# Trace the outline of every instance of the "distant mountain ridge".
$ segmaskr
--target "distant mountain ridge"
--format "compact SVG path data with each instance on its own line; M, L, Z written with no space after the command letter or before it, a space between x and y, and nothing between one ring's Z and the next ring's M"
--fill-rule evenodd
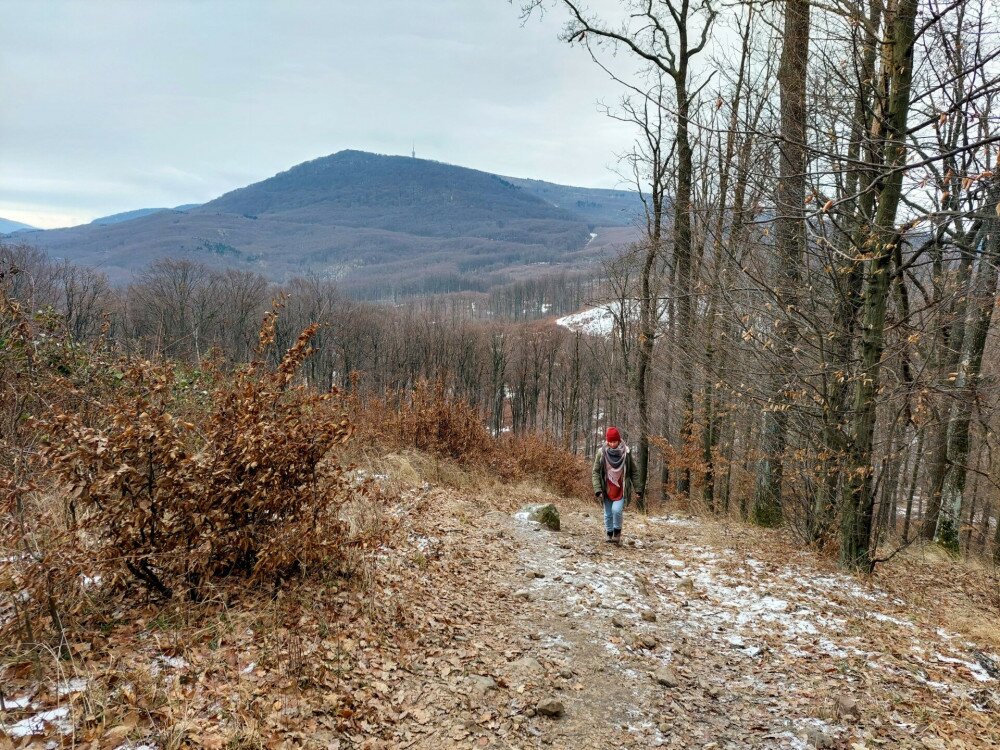
M32 226L21 222L0 218L0 234L10 234L15 232L28 231L39 231L38 228Z
M635 191L606 189L584 188L566 186L535 179L504 177L507 181L552 204L582 216L595 225L608 226L632 226L640 210L639 196Z
M166 207L148 208L137 209L96 218L89 223L92 225L108 225L115 224L140 218L162 211L172 211L185 212L200 205L201 204L185 204L171 208Z
M483 288L534 272L544 265L576 269L605 255L608 247L592 240L616 234L594 229L608 224L621 234L629 195L626 191L598 191L514 179L434 161L353 151L343 151L298 165L265 180L225 194L203 205L177 210L142 209L104 218L88 225L33 233L30 241L54 255L82 264L98 266L117 282L127 280L161 257L184 257L215 267L258 271L276 282L303 275L334 279L358 296L367 297Z

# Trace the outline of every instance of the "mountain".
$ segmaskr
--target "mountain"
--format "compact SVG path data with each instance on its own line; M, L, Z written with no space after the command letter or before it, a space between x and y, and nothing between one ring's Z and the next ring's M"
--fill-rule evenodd
M555 206L564 208L585 218L594 225L613 226L631 226L642 213L642 204L637 192L628 190L595 189L566 186L533 179L505 177L504 179Z
M187 258L217 268L251 269L279 282L303 274L336 280L355 296L374 298L416 293L476 290L552 268L573 270L598 261L608 253L608 242L631 231L620 224L606 230L597 227L612 211L603 191L596 191L590 206L573 212L538 194L542 187L529 188L494 174L427 160L346 150L308 162L185 211L162 210L117 221L34 233L31 241L55 256L99 267L115 282L125 281L165 256ZM588 190L565 188L585 204ZM539 183L551 191L561 186Z
M20 222L0 218L0 234L9 234L24 231L38 231L37 228Z
M146 208L133 210L97 218L90 222L91 225L109 225L129 221L163 211L170 211L185 212L201 204L186 204L172 208L163 207L155 208Z

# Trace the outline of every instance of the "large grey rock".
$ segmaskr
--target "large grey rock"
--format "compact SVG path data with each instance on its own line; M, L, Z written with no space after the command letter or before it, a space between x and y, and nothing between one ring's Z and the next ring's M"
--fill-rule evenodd
M538 523L547 528L554 531L560 531L560 518L559 513L555 505L550 503L546 504L535 504L524 506L516 515L527 520Z

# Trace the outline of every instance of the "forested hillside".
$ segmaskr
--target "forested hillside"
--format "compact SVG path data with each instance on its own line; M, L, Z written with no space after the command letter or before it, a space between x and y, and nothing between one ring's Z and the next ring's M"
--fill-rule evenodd
M293 167L266 180L226 194L203 205L158 210L144 209L104 218L79 227L31 233L30 243L53 256L81 265L99 266L113 284L124 284L159 260L183 259L215 269L253 272L280 283L302 275L335 282L354 297L380 300L434 293L487 290L507 282L550 272L599 271L601 261L614 251L607 241L627 241L634 237L634 221L642 206L635 192L590 190L537 183L525 189L497 175L422 159L344 151ZM539 189L573 197L570 206L562 207L539 195Z

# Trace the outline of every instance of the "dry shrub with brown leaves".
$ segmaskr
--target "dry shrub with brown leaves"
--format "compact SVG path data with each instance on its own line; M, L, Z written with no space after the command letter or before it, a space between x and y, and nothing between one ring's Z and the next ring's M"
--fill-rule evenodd
M482 417L467 401L449 396L443 382L420 381L408 392L386 394L384 398L363 400L356 395L349 399L352 422L358 426L362 442L378 444L387 448L409 447L455 461L460 465L485 469L505 481L524 479L536 480L565 496L590 498L590 469L588 460L564 449L548 436L540 433L507 434L495 439L484 425Z
M260 360L230 375L216 372L204 394L207 404L197 423L181 418L193 414L190 390L178 387L173 365L138 362L122 372L123 386L109 394L102 405L108 420L99 426L86 426L78 413L58 411L43 422L50 435L46 451L52 469L79 508L79 528L93 549L100 574L121 582L126 572L156 594L169 597L178 587L197 599L204 583L220 576L239 575L257 582L275 582L338 557L343 528L332 499L345 489L339 466L325 459L332 449L347 442L352 428L336 407L334 396L291 384L310 350L308 342L316 330L307 328L273 373L265 370Z
M60 653L67 652L62 623L65 612L63 602L72 597L79 602L82 585L76 535L67 523L67 507L48 493L39 448L40 436L37 417L53 411L72 410L88 421L96 418L95 395L107 390L114 382L105 361L103 337L92 348L73 342L62 319L50 310L28 310L12 297L10 290L21 270L6 262L0 268L0 642L14 642L6 635L18 630L28 642L36 642L36 621L43 616L51 621Z

